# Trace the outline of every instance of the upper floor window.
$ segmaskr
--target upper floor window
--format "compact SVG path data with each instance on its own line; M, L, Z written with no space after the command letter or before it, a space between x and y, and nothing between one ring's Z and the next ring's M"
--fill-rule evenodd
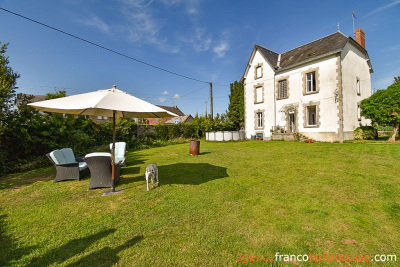
M288 97L287 84L287 80L285 79L286 80L282 80L278 82L278 99L286 98Z
M302 72L303 88L303 95L319 93L320 89L320 78L319 67L314 67L316 68L310 68Z
M315 71L314 71L306 74L306 93L310 93L318 91L317 90L316 86Z
M255 89L255 103L262 103L263 101L263 87L261 86L257 87Z
M360 82L360 78L357 77L356 80L356 91L358 95L361 95L361 89Z

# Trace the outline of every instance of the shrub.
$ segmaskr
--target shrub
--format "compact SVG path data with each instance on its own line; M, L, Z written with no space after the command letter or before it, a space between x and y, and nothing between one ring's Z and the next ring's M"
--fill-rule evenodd
M357 140L370 140L377 139L378 135L378 132L376 128L372 126L362 126L355 129L354 134L354 139Z

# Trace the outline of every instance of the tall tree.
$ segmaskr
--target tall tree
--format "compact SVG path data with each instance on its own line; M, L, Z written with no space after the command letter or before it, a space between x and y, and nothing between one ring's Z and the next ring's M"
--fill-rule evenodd
M372 120L372 122L382 125L393 125L393 130L388 142L394 142L400 122L400 81L398 81L393 84L389 86L386 90L379 90L368 99L364 99L361 103L361 108L362 110L361 115Z
M238 129L242 127L244 127L244 88L242 83L235 81L235 82L230 84L230 90L229 101L230 101L227 114L229 119L229 120L233 122L236 129Z
M2 44L0 50L0 124L4 123L4 120L8 113L14 105L15 97L16 81L21 75L15 72L14 72L12 68L8 66L9 62L8 56L5 55L7 48L8 44Z

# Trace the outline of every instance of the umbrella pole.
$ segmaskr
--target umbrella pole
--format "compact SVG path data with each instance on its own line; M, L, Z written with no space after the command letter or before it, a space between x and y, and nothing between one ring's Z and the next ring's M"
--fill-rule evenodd
M108 190L107 190L101 195L104 196L119 194L122 194L124 191L124 189L120 189L116 190L115 187L115 127L116 129L115 122L116 112L114 109L113 114L113 139L111 155L112 165L112 188Z
M114 109L113 114L113 136L112 153L112 192L115 192L115 116L116 111Z

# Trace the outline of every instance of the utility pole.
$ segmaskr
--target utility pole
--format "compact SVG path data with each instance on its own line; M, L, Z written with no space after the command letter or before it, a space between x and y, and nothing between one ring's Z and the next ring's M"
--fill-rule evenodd
M208 104L206 100L205 102L205 118L207 115L207 104Z
M212 88L212 84L210 81L210 110L211 118L213 118L213 99Z

